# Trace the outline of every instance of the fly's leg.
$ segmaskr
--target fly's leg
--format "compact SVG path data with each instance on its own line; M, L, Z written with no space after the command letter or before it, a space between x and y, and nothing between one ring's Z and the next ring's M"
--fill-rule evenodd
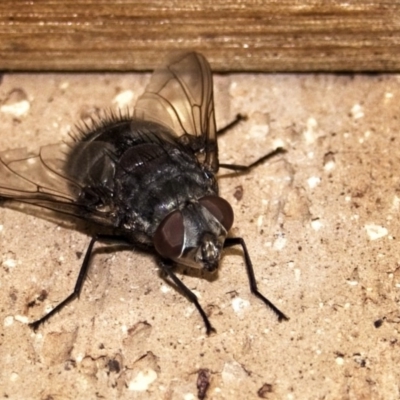
M218 136L219 137L223 135L241 122L247 120L247 116L245 116L241 114L237 114L234 120L232 121L222 128L218 130L217 134Z
M212 332L216 332L212 326L206 314L200 304L195 294L174 274L168 261L160 261L160 265L163 270L167 273L174 283L183 293L195 306L203 319L206 329L208 336Z
M87 249L73 292L62 301L58 304L49 312L39 319L29 324L32 329L36 331L39 327L42 324L46 321L52 316L61 310L65 306L73 300L80 295L89 267L94 244L98 241L113 242L122 244L131 245L121 237L109 235L95 235L91 240Z
M236 171L240 173L246 173L253 169L254 168L277 155L286 153L286 150L280 147L279 147L267 154L261 157L252 163L248 165L227 164L221 163L219 165L220 168L230 169L231 170Z
M259 292L256 281L253 266L245 243L243 238L227 238L224 244L224 248L239 245L242 247L244 255L246 268L251 292L265 303L277 316L279 321L288 320L288 317L282 312L271 302ZM243 165L219 163L219 167L232 170L241 173L246 173L250 171L254 168L277 155L286 153L285 149L279 147L248 165ZM222 135L240 122L247 119L244 115L237 114L236 119L217 132L218 135Z
M227 238L224 244L224 248L239 245L241 246L243 250L246 268L251 292L265 303L277 316L279 321L290 319L282 312L271 302L259 292L256 281L253 267L244 239L237 237L238 238Z
M258 159L249 165L241 165L233 164L219 163L219 167L232 170L241 173L246 173L250 171L250 170L254 168L277 155L286 153L286 150L280 147L263 156ZM231 122L217 132L218 138L224 134L235 126L242 121L247 120L247 117L240 114L237 114L236 118Z

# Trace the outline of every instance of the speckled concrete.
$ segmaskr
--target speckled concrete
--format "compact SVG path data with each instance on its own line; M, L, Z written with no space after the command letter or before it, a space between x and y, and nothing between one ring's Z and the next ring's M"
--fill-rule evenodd
M161 278L153 257L125 249L97 249L82 296L45 324L35 335L26 325L66 296L73 287L85 249L94 230L84 223L76 224L41 213L0 208L0 323L0 396L12 399L198 399L198 374L203 382L210 378L206 399L395 399L400 397L400 315L399 176L400 164L398 104L400 97L400 75L271 75L215 76L217 125L222 126L240 111L250 118L220 140L220 160L246 164L281 144L288 151L244 176L226 175L220 178L221 193L233 206L236 218L232 234L245 237L254 264L260 290L291 318L279 324L272 312L250 293L240 248L226 250L217 279L207 279L189 271L177 270L183 280L198 296L218 332L208 338L196 309ZM66 139L75 122L96 110L116 106L132 106L148 80L149 75L131 74L64 75L60 74L5 74L0 87L0 150L24 146L32 148Z

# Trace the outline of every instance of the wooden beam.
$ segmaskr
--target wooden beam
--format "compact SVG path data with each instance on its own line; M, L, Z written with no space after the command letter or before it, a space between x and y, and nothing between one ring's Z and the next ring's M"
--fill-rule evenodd
M376 1L273 0L260 1L240 0L235 1L165 0L144 1L122 0L30 0L1 0L0 5L0 70L27 71L118 71L151 70L172 51L189 49L203 52L211 63L214 70L222 71L400 71L400 2L396 0Z

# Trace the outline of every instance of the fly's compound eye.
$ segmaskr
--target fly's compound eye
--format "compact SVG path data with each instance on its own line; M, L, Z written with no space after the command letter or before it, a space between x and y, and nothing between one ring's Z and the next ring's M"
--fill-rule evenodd
M163 257L170 259L178 258L181 254L184 240L184 230L183 217L180 211L174 211L165 217L158 227L153 238L153 242L156 250Z
M206 196L200 199L199 198L199 203L207 209L222 225L228 232L233 225L234 217L233 211L231 205L227 201L220 197L216 196Z

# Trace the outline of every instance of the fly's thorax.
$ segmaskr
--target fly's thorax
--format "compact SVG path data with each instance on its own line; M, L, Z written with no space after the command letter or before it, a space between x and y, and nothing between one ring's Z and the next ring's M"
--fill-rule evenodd
M196 201L190 201L183 207L174 211L167 215L159 225L153 237L154 246L160 255L181 264L196 268L204 269L211 272L217 269L226 236L233 223L233 210L227 201L215 195L205 196Z

